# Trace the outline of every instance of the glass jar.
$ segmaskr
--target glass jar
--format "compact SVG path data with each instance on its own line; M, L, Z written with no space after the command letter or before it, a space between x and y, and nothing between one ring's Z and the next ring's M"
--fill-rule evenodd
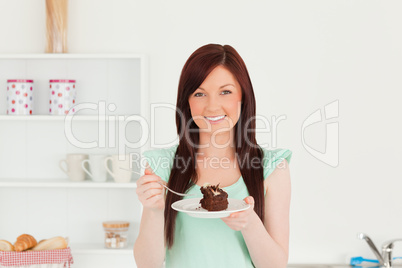
M123 221L105 221L107 222L103 222L103 226L105 233L105 248L108 248L119 249L127 247L128 241L128 234L129 222Z

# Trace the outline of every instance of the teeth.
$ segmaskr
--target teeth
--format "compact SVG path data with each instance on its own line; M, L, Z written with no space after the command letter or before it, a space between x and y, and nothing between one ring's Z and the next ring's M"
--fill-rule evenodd
M211 117L204 117L207 118L209 120L213 121L217 121L222 119L226 116L224 114L223 116Z

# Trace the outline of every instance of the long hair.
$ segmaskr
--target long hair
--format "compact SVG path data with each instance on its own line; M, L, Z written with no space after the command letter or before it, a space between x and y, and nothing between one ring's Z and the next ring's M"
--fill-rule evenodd
M192 118L188 100L191 94L200 86L211 71L218 66L223 66L234 75L241 87L242 98L240 118L234 127L234 135L237 157L241 173L249 193L255 200L255 211L263 222L264 216L264 202L263 169L262 162L263 152L256 142L255 131L255 122L256 106L253 88L245 63L235 49L228 45L208 44L197 49L187 60L182 70L179 82L176 109L176 124L179 137L179 144L174 158L173 165L168 183L168 187L178 192L184 193L197 182L196 165L196 149L194 145L199 145L199 129ZM165 225L165 240L167 247L171 248L174 242L174 234L177 211L170 208L171 204L183 198L168 192L166 198L164 214ZM183 159L186 163L183 170ZM253 158L253 166L249 165Z

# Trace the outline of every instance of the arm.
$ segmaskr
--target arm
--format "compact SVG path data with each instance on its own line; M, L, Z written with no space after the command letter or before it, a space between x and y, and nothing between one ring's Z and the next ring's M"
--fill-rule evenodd
M274 171L266 180L268 187L265 199L265 210L264 225L260 220L257 215L253 213L252 221L242 232L252 259L256 267L286 267L288 261L289 243L289 221L290 199L290 174L288 164L285 158Z
M245 198L246 202L251 204L251 208L246 211L234 213L229 217L223 220L233 229L241 231L253 262L256 267L262 267L285 268L288 262L289 240L289 221L290 199L290 174L287 161L285 158L277 167L271 175L265 180L264 185L267 190L265 198L265 208L264 225L254 210L254 199L250 197Z
M140 178L137 182L137 195L144 208L141 219L139 234L134 246L134 257L138 268L147 267L155 267L159 268L163 266L165 256L164 233L164 208L165 204L163 187L155 181L161 181L160 177L154 174L151 168L147 167L145 171L145 175Z

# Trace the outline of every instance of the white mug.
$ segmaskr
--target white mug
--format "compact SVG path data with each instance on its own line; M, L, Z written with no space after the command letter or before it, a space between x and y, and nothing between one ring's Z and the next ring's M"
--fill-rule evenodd
M113 155L109 157L106 158L104 162L105 167L110 174L114 178L115 182L122 183L127 183L131 181L132 173L129 171L123 169L131 169L130 154L125 154L127 155ZM110 160L112 161L112 165L113 173L108 167L108 161Z
M60 160L59 165L62 170L67 174L70 180L75 181L81 181L85 180L85 173L83 169L82 168L82 163L85 159L89 159L87 154L67 154L67 155L66 159ZM63 168L62 163L66 163L67 169Z
M105 167L104 162L107 156L108 155L96 154L92 154L94 155L89 155L89 159L85 159L82 163L82 168L89 176L93 181L100 182L105 182L107 179L107 172ZM88 164L91 171L91 173L85 166L86 162Z

